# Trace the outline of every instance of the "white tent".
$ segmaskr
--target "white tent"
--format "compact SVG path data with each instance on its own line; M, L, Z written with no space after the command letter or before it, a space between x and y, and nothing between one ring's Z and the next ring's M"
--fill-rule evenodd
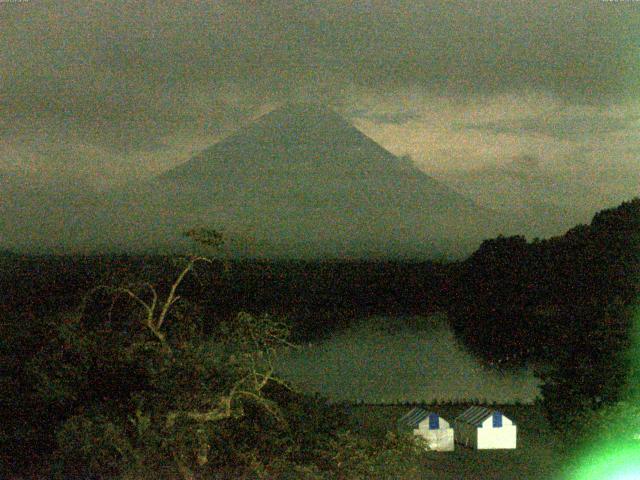
M424 410L420 408L414 408L398 420L398 430L402 432L410 431L415 435L423 437L427 442L429 449L437 451L454 451L454 433L448 422L435 413Z
M460 444L478 449L515 449L517 433L516 426L511 420L504 416L501 412L478 406L472 406L455 419L454 423L455 431L455 441Z

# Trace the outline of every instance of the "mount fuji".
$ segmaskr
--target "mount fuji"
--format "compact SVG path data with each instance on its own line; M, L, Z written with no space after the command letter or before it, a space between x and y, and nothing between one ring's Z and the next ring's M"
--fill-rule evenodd
M471 252L482 240L513 229L506 219L478 205L419 170L410 162L387 151L331 109L314 104L291 103L266 114L219 142L203 150L184 163L152 179L93 196L89 201L73 201L58 211L60 231L39 231L35 224L29 233L31 239L39 239L42 246L67 251L127 251L131 252L181 250L190 247L183 231L197 227L220 229L229 240L233 254L242 256L284 258L433 258L437 256L458 256ZM10 238L1 247L19 246L26 239Z

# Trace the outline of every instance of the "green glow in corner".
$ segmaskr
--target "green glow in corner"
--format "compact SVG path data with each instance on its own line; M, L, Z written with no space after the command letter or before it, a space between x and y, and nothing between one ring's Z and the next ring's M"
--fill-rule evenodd
M597 448L580 458L580 465L576 468L565 478L569 480L640 480L640 441L633 442L627 442L615 443L602 448Z
M629 370L627 378L626 390L623 395L623 400L617 404L606 409L600 418L599 427L595 427L591 433L591 439L590 446L577 456L567 474L561 480L640 480L640 308L637 301L633 311L630 335L631 344L627 354Z

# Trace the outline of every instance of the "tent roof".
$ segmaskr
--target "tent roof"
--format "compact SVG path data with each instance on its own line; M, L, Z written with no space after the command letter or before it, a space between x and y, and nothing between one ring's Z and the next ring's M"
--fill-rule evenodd
M398 420L398 423L417 428L420 423L421 422L429 417L433 413L425 410L421 408L414 408Z
M477 427L481 426L484 421L491 416L497 411L489 409L485 407L477 406L472 406L466 410L454 420L457 422L463 422Z

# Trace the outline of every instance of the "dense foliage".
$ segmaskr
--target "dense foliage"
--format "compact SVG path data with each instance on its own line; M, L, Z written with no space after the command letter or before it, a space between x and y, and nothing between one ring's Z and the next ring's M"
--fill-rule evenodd
M501 237L485 241L469 259L461 263L452 282L449 309L456 332L467 346L489 363L511 367L533 362L540 365L539 373L544 382L542 389L543 401L550 419L556 426L563 428L585 409L593 409L617 401L625 385L629 368L626 353L630 346L631 306L640 293L640 198L614 208L598 212L590 225L577 226L561 237L529 243L522 237Z

